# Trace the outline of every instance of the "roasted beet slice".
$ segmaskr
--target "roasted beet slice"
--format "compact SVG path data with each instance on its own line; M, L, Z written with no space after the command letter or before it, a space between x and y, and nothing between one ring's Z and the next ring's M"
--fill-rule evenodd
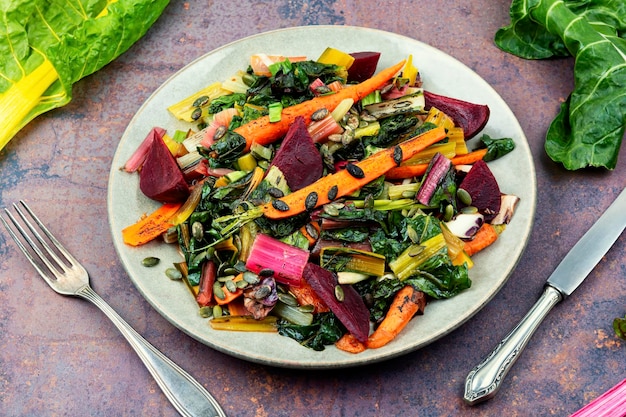
M307 263L303 272L303 277L337 317L350 333L359 341L365 343L369 334L369 312L362 298L352 286L348 285L338 284L338 280L336 274L317 265L312 263ZM337 297L337 292L343 292L343 299L341 302ZM337 286L341 290L336 290Z
M456 125L462 127L466 140L475 136L478 132L482 130L487 123L490 115L490 108L486 105L476 104L424 91L425 105L425 109L428 110L433 107L443 112L453 119Z
M483 214L486 222L490 222L499 212L501 203L501 193L497 181L485 161L479 160L474 164L461 183L458 187L467 191L472 199L471 205L478 208L479 212Z
M380 56L380 52L357 52L349 54L355 58L354 61L348 70L348 82L357 82L359 83L372 77L376 70Z
M189 188L184 178L183 174L171 153L163 141L160 137L155 137L151 144L140 172L140 181L139 185L142 192L148 197L157 201L165 203L171 203L184 201L189 196Z
M294 122L290 127L285 137L272 162L283 174L291 191L295 191L311 184L321 178L323 171L323 163L321 155L315 146L306 126L305 121L303 117L297 117Z

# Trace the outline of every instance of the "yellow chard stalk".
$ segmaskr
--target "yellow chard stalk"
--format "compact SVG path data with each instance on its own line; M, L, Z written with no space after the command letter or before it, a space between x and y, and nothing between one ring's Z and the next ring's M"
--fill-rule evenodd
M0 150L31 120L42 113L67 104L71 99L71 88L76 81L98 70L124 52L144 34L160 15L169 1L165 0L2 0L0 4Z

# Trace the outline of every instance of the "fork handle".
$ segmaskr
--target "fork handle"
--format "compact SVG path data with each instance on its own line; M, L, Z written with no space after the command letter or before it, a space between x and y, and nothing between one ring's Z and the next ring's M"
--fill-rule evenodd
M164 355L138 333L103 299L88 285L77 291L76 295L93 303L111 320L137 353L157 383L173 406L182 416L189 417L201 416L212 417L226 417L225 413L214 398L190 375Z

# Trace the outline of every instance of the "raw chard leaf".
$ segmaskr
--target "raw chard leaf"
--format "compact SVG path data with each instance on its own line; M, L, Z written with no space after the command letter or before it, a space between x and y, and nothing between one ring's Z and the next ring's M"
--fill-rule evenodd
M147 32L148 28L158 19L169 0L5 0L0 3L0 149L4 147L17 132L36 116L50 110L67 104L71 99L73 83L98 70L124 52Z
M569 1L555 0L514 0L511 6L511 25L500 30L496 35L496 42L503 50L525 58L537 59L570 54L577 59L574 70L575 88L552 123L547 133L545 147L547 154L555 161L563 164L566 169L575 170L590 166L614 169L626 127L626 41L623 37L626 26L626 3L620 0Z

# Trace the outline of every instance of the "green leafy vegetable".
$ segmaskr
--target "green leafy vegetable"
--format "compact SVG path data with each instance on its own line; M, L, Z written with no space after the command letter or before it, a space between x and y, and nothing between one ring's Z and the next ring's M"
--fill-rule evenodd
M488 162L499 158L509 153L514 150L515 144L512 138L508 138L492 139L488 134L483 134L480 140L487 149L487 154L483 158L484 161Z
M160 15L167 4L167 0L16 0L3 0L0 4L0 149L4 147L17 132L36 116L54 108L63 106L71 100L72 85L82 78L98 70L124 52L142 36Z
M626 316L625 314L624 318L615 318L613 322L613 327L616 335L620 338L626 340Z
M290 323L285 320L278 321L278 328L279 334L289 337L297 341L304 346L317 351L323 351L326 345L332 345L346 332L345 328L333 313L320 313L315 315L314 322L310 325L297 325Z
M596 0L578 1L548 0L513 0L510 10L511 24L497 32L495 38L496 44L505 51L529 59L540 59L570 54L576 58L574 73L575 77L575 89L561 107L560 112L550 126L546 136L545 148L548 156L568 169L574 170L590 166L614 169L626 128L626 41L623 37L626 29L626 3L622 0Z

